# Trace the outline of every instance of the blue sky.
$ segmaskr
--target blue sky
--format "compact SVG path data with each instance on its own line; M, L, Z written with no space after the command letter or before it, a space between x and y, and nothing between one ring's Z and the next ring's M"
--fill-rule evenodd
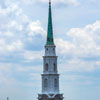
M44 54L44 46L46 42L46 37L48 13L48 0L0 0L0 100L6 100L7 96L12 100L30 100L37 99L37 94L41 92L41 78L40 74L42 73L43 61L42 57ZM58 61L58 67L60 75L60 87L61 93L65 93L64 94L65 99L72 100L100 100L100 1L98 0L52 0L53 25L54 31L54 35L56 47L57 55L59 56Z

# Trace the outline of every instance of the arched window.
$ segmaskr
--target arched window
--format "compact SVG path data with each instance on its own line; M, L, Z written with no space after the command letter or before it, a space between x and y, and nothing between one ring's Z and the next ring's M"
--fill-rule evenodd
M56 78L54 81L54 87L56 88L58 83Z
M48 86L48 80L46 79L44 79L44 87L47 88Z
M56 64L54 64L54 71L56 71Z
M45 67L45 71L48 71L48 64L46 64Z
M48 51L48 48L45 49Z

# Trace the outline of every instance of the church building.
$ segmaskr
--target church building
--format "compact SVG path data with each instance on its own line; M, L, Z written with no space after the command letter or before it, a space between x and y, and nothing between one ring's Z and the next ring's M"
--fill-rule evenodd
M63 94L60 93L59 86L59 76L57 66L57 62L56 49L55 51L56 47L54 43L53 34L52 18L51 5L51 0L49 0L49 8L48 23L47 38L46 44L45 47L45 55L43 57L43 74L41 75L42 77L42 89L41 94L38 94L38 100L63 100Z

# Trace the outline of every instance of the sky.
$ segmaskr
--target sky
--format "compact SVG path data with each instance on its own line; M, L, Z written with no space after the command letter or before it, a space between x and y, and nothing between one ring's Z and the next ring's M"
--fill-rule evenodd
M44 55L44 47L46 43L47 28L48 18L48 0L0 0L0 100L6 100L7 97L9 97L9 100L36 100L40 92L41 94L41 76L43 69L43 60L42 56ZM54 39L56 47L56 50L58 58L58 70L60 74L60 92L64 94L64 100L100 100L100 0L52 0L52 11L53 21Z

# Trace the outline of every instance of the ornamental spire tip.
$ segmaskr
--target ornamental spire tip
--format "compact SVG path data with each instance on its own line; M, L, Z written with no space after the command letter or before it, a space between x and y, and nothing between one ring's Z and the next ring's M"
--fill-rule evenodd
M49 11L48 22L48 26L47 37L47 41L46 45L54 45L53 34L53 29L52 22L52 18L51 5L51 0L49 0Z
M49 0L49 5L51 5L51 0Z

